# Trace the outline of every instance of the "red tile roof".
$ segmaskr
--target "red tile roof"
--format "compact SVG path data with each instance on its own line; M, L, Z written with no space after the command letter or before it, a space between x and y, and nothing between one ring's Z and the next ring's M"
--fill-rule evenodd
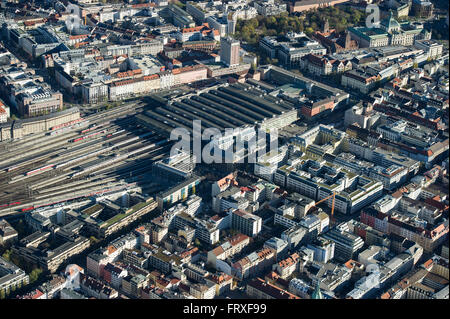
M199 32L205 29L209 29L209 24L207 23L203 23L203 25L190 28L186 28L182 29L182 33L184 33Z
M426 269L431 269L431 268L433 264L433 260L431 259L427 260L423 265Z
M213 254L217 256L218 256L224 253L224 251L222 247L220 246L217 247L212 250L212 252Z

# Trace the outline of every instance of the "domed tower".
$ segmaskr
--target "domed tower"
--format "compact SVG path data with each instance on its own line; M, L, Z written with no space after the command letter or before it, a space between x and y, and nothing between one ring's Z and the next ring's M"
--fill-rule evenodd
M390 33L395 32L399 32L401 29L400 24L394 19L393 14L391 9L387 18L383 19L380 23L380 27L384 29L386 32Z

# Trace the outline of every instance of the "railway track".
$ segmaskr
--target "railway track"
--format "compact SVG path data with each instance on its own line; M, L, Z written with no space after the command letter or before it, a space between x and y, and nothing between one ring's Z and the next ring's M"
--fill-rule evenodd
M119 107L93 115L86 116L78 127L65 128L52 135L41 133L27 136L20 140L0 144L0 216L23 214L34 207L51 205L58 202L106 191L111 187L122 187L124 179L148 185L142 178L151 172L151 164L166 155L170 143L154 132L137 125L133 115L143 107L135 104ZM69 142L87 136L77 142Z

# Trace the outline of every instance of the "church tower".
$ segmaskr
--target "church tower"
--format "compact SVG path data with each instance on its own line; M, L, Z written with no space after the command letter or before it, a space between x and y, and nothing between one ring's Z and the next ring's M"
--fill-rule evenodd
M345 44L345 48L346 50L350 49L351 45L351 39L350 32L346 31Z
M328 33L329 31L329 22L327 18L324 24L322 32L324 33Z

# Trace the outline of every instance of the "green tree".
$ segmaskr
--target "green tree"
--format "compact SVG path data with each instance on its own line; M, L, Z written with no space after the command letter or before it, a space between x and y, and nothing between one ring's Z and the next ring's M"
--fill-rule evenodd
M352 13L351 18L352 16L352 21L354 24L358 24L361 20L362 16L361 12L358 10L354 10L353 8Z
M11 252L12 254L11 250L6 250L2 256L2 258L3 258L8 261L11 261Z
M36 281L39 277L43 271L41 270L43 269L38 268L34 268L29 275L29 278L30 284Z
M311 27L307 27L305 31L305 32L307 35L311 35L314 31L315 30Z
M337 32L341 32L345 30L346 28L344 24L338 23L337 23L335 28Z
M259 23L257 19L255 18L251 19L250 19L248 23L249 27L253 27L251 28L256 29L258 27Z
M275 17L273 16L271 16L267 18L266 23L270 25L275 25L276 23L277 22Z

